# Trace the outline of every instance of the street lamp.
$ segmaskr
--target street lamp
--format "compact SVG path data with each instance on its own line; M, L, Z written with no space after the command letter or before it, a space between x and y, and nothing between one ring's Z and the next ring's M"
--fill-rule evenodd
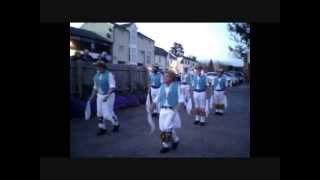
M70 39L70 57L74 55L75 55L75 49L74 51L75 47L72 41Z
M70 48L74 48L74 45L72 41L70 39Z

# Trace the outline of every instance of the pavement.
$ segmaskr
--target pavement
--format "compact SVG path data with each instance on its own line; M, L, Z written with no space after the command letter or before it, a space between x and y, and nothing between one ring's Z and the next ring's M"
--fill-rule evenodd
M151 135L149 135L150 128L147 122L147 115L145 110L145 106L141 105L140 106L116 111L121 124L120 132L116 133L111 133L112 125L108 121L108 133L103 136L97 136L97 119L93 118L87 121L81 118L71 120L71 136L70 142L71 158L121 157L128 158L153 158L180 157L197 158L201 157L210 158L246 158L250 157L250 89L249 85L245 84L230 88L227 93L228 103L228 108L224 116L218 116L211 113L207 119L207 126L197 126L193 125L194 117L187 114L185 109L181 107L180 114L183 128L176 130L180 138L180 143L177 149L165 154L160 154L159 151L161 146L159 137L160 133L157 122L156 131Z

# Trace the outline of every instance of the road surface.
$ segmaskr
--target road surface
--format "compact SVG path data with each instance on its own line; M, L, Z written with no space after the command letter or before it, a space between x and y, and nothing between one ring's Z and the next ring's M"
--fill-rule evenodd
M165 154L159 154L160 144L158 125L156 130L153 135L148 135L150 128L147 122L146 115L145 106L140 106L117 111L116 112L121 123L120 133L111 133L112 126L108 121L108 131L107 135L96 137L97 129L97 119L86 121L83 119L71 119L71 130L70 149L72 158L95 157L181 157L208 157L212 158L229 157L249 157L250 151L250 89L249 85L242 85L232 88L227 92L228 100L228 109L224 116L216 116L212 112L207 120L206 126L197 126L193 125L194 117L187 115L185 109L181 107L180 114L183 128L176 130L181 140L178 149Z

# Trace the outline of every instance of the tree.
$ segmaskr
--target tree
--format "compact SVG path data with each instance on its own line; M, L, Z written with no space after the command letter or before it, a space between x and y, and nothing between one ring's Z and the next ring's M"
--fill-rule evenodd
M183 57L184 53L183 47L182 44L174 42L173 48L172 46L170 52L176 56L177 57Z
M191 55L190 58L191 59L195 61L197 60L196 56Z
M228 30L230 33L231 39L237 44L234 46L229 46L229 49L237 58L245 60L247 57L249 52L250 46L250 24L248 23L229 23L228 26Z
M194 61L198 61L197 60L196 56L190 55L185 57Z
M214 67L213 62L214 61L210 60L208 66L208 72L214 72Z

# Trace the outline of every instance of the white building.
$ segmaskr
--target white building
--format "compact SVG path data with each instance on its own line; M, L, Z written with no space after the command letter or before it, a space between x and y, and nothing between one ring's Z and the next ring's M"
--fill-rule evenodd
M180 63L183 67L188 69L188 71L193 71L191 70L195 67L196 63L197 65L198 63L195 58L187 57L183 57L183 58Z
M178 57L176 58L171 58L170 64L170 68L176 72L177 74L178 72L178 74L183 72L185 67L186 69L187 67L188 72L194 71L193 70L194 66L200 62L197 62L196 60L189 57ZM170 55L172 55L171 52Z
M169 68L169 59L168 52L161 48L157 47L155 47L155 59L154 63L158 64L160 69L163 70L164 70L168 68Z
M126 24L120 25L113 23L85 23L81 28L89 30L97 33L106 37L112 35L108 38L113 41L112 51L113 63L122 64L147 65L154 63L154 47L155 41L139 32L135 24L133 23Z

